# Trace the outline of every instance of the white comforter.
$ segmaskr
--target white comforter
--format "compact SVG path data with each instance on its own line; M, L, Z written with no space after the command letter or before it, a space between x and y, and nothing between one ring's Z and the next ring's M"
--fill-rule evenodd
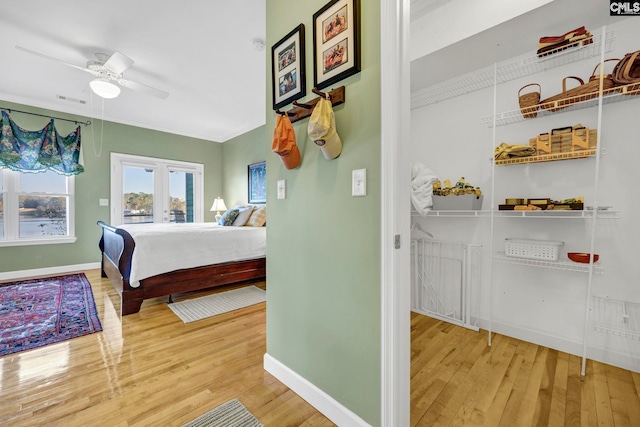
M224 227L214 223L187 223L185 224L130 224L118 226L130 233L135 242L129 281L132 287L138 287L140 280L160 274L176 270L220 263L258 258L266 256L266 227Z

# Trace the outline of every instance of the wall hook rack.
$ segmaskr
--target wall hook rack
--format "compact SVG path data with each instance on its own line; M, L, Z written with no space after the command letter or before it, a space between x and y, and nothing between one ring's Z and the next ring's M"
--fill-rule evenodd
M277 112L275 113L282 116L289 115L287 116L291 117L295 115L290 111L282 111L278 109L274 112Z
M314 106L310 104L302 103L298 103L295 99L292 103L294 106L306 109L312 110Z
M311 116L312 110L320 99L320 97L326 97L328 94L333 106L339 105L345 103L345 87L341 86L328 92L322 92L313 87L312 92L319 95L319 97L303 103L293 102L294 107L286 112L280 110L276 110L277 115L278 114L284 115L285 113L289 116L292 123L306 118Z

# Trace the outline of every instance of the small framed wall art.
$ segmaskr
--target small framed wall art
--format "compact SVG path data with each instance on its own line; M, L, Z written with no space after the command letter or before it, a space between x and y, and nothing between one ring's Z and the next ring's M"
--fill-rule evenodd
M313 15L314 76L314 87L321 89L329 86L345 78L360 72L361 63L360 52L360 15L359 0L333 0Z
M274 111L306 95L305 60L305 28L303 24L300 24L272 47L272 77L273 107Z
M257 204L266 203L266 161L262 161L248 165L248 203Z

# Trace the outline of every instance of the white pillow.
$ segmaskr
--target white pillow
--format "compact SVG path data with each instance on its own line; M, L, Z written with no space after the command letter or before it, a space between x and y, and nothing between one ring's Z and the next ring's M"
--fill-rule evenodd
M233 226L245 226L254 208L252 205L251 207L247 207L239 208L239 213L233 224Z

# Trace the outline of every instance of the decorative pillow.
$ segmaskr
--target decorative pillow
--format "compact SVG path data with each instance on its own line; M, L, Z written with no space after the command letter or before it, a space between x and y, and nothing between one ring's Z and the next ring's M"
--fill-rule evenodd
M237 217L233 223L233 226L244 226L247 222L252 213L253 209L253 206L249 207L238 208L239 213Z
M232 209L228 210L223 214L218 222L219 225L226 226L231 226L239 214L239 210L237 209Z
M263 226L266 222L266 206L261 206L254 209L245 225L248 226L259 227Z

